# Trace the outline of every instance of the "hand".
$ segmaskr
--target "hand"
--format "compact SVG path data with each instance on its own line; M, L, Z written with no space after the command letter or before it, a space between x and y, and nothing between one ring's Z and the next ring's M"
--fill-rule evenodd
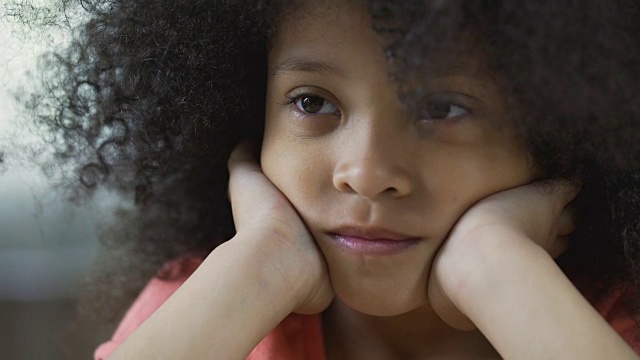
M571 211L566 205L573 200L579 191L577 187L565 181L552 181L548 180L526 185L494 194L482 200L473 206L460 218L436 256L433 263L428 288L429 300L436 313L450 326L463 330L471 330L476 327L456 306L456 294L482 260L480 254L472 254L480 245L477 239L500 239L497 241L528 241L542 248L554 258L565 252L568 245L567 236L575 230Z
M250 238L255 239L256 244L248 244L259 252L257 244L265 246L264 242L269 242L269 249L280 253L284 252L291 255L284 258L285 262L279 261L278 265L288 285L300 284L302 288L293 288L290 294L297 297L297 305L293 312L307 314L318 313L327 308L334 296L324 257L318 248L306 226L292 205L264 174L252 155L250 145L246 142L239 145L232 153L229 162L229 194L232 205L233 217L237 232L251 234ZM272 252L264 252L267 257Z

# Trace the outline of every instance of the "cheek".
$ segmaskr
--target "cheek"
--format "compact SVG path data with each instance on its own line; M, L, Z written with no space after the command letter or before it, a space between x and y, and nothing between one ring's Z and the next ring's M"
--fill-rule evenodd
M293 134L281 109L273 106L267 106L265 128L261 152L261 164L263 172L267 177L288 199L303 217L305 210L315 208L319 206L318 202L322 197L323 192L321 184L326 184L327 165L326 152L314 142L308 141Z
M312 205L316 205L314 199L319 199L322 194L322 187L326 182L327 167L323 158L296 141L286 137L272 136L276 134L266 131L262 149L261 162L263 172L267 177L289 200L299 211Z
M505 155L505 153L494 156L487 156L479 158L472 155L466 158L459 159L459 172L452 171L447 180L451 182L450 186L456 186L453 184L458 184L457 188L464 192L477 194L476 196L485 196L503 190L527 183L534 177L528 167L524 158L517 156Z
M431 149L430 165L423 168L421 176L429 202L422 207L431 219L438 219L438 230L445 232L471 207L480 200L496 193L529 183L536 179L527 162L527 157L517 145L494 147L450 147L438 150Z
M283 186L282 182L287 178L283 176L287 173L286 169L288 165L289 159L291 152L287 147L286 135L285 135L277 117L276 110L267 105L264 131L260 159L261 166L264 173L278 188L282 190Z

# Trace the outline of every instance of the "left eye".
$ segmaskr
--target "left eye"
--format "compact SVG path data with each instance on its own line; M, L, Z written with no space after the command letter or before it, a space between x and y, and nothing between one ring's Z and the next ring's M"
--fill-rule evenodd
M313 114L338 114L339 112L338 107L328 100L322 97L313 95L302 95L293 101L298 109L306 113Z
M428 104L423 111L424 116L429 120L438 120L455 118L463 116L469 112L461 106L448 102L433 102Z

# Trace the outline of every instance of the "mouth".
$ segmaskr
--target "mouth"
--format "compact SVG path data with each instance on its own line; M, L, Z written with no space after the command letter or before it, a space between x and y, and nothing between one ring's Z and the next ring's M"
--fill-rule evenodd
M423 240L422 238L380 228L364 227L343 227L328 233L329 237L332 241L341 251L354 255L384 255L386 256L395 255L417 246Z

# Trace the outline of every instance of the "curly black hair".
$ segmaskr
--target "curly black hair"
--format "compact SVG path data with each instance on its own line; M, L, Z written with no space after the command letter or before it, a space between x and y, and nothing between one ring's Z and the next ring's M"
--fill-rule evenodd
M112 252L125 251L127 256L107 257L95 282L102 291L91 300L106 299L115 316L118 312L112 297L130 298L163 262L187 252L207 253L235 233L227 197L227 157L240 138L261 138L266 84L266 55L280 15L311 4L303 1L263 0L83 0L82 4L89 16L68 48L47 55L42 63L43 88L24 101L38 123L55 137L48 142L55 147L57 164L72 164L77 175L66 184L78 196L88 196L100 188L110 189L134 201L135 207L119 211L118 224L106 230L102 241ZM606 290L621 281L636 287L640 276L640 104L635 98L640 91L640 3L635 0L494 0L414 1L353 0L370 9L375 30L387 40L386 52L395 81L428 78L435 54L455 62L464 61L466 52L480 47L513 112L512 117L526 136L529 156L548 178L579 179L583 189L576 202L578 226L570 248L560 261L567 268L579 268L592 287ZM401 97L408 107L420 108L420 87L415 85Z

